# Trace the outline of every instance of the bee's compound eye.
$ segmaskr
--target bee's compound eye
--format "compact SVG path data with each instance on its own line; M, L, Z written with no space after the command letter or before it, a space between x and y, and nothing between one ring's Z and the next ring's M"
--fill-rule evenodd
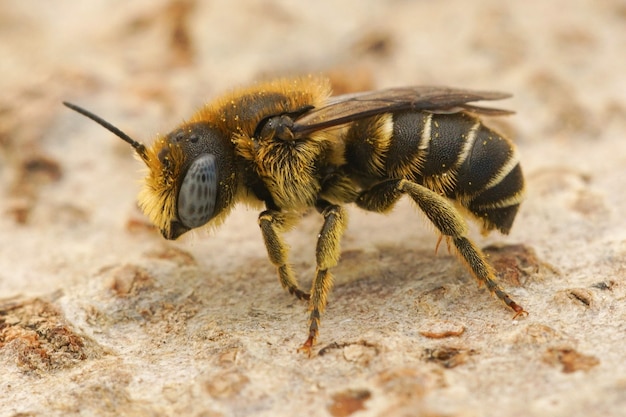
M215 156L211 154L206 154L197 158L190 166L185 176L180 189L178 197L178 216L180 221L188 228L195 228L203 225L209 221L213 216L217 197L217 168Z

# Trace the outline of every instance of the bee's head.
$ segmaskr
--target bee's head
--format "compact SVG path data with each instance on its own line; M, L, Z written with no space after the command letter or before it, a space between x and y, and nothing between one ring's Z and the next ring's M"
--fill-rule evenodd
M139 204L144 212L160 230L166 239L175 239L187 231L203 226L222 214L230 207L236 184L236 171L234 167L234 154L229 138L224 136L220 131L204 123L198 122L183 125L155 142L153 146L146 151L146 158L142 157L149 169L144 187L139 196Z
M213 222L217 223L225 217L232 205L237 183L234 155L230 139L218 130L201 122L185 124L163 137L158 138L151 147L147 148L101 118L79 107L69 103L63 103L68 107L95 121L131 145L147 166L149 171L142 190L139 195L139 204L143 211L167 239L175 239L186 232Z

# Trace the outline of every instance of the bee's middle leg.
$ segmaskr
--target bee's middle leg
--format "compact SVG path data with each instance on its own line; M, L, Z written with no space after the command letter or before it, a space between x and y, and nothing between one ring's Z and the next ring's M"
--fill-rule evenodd
M291 266L288 262L288 247L279 232L285 227L285 222L288 222L288 218L282 213L276 210L266 210L261 213L258 220L263 236L268 255L271 262L277 269L281 285L300 300L310 300L310 294L300 289L296 278Z
M325 221L319 234L316 249L316 274L312 284L311 292L310 307L309 336L299 350L304 352L310 355L312 346L314 345L318 334L321 315L323 313L327 303L327 298L333 284L333 278L329 270L337 264L340 257L340 241L347 223L347 216L344 208L338 205L332 204L321 199L316 205L316 207L324 217Z

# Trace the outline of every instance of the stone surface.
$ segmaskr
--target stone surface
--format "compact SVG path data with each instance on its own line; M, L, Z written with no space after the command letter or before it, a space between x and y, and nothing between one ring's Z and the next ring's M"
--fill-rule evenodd
M143 416L166 415L209 416L404 416L620 416L626 408L626 215L626 7L623 1L568 0L511 2L494 0L429 2L357 0L338 2L139 0L131 3L5 0L0 11L0 196L0 416ZM135 200L142 174L126 143L60 105L64 99L88 108L144 142L171 129L202 104L230 87L273 76L319 72L329 74L337 92L415 84L436 84L512 92L514 97L498 105L517 111L513 116L488 121L517 142L527 180L527 198L509 236L472 234L501 272L503 285L530 314L519 319L487 293L442 246L435 256L436 234L412 205L404 201L388 217L351 210L335 285L312 359L295 352L306 337L306 306L282 290L265 253L255 211L239 207L217 231L195 233L176 242L165 242L136 209ZM314 271L314 247L321 220L314 212L287 236L301 283L308 285Z

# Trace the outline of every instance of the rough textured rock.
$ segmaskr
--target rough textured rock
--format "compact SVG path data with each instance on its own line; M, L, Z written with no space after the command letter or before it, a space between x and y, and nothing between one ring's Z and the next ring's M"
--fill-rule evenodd
M0 229L0 416L100 415L277 416L415 416L619 416L626 410L626 267L626 78L626 6L620 0L571 0L503 2L497 0L425 2L358 0L339 2L141 0L120 6L104 0L79 3L7 0L0 10ZM520 320L475 283L460 263L443 248L434 254L437 237L414 207L403 201L389 217L351 210L340 266L313 358L295 353L306 337L306 306L282 291L266 256L254 211L240 208L216 232L199 232L173 243L164 241L135 207L141 168L125 143L59 104L66 99L93 110L137 138L149 142L156 133L168 131L200 105L228 88L262 78L314 72L329 73L337 92L413 84L438 84L512 92L514 98L501 104L518 114L488 121L518 143L529 192L510 236L473 236L488 251L505 287L531 314ZM314 269L314 246L321 220L313 213L287 236L301 281L307 286Z

